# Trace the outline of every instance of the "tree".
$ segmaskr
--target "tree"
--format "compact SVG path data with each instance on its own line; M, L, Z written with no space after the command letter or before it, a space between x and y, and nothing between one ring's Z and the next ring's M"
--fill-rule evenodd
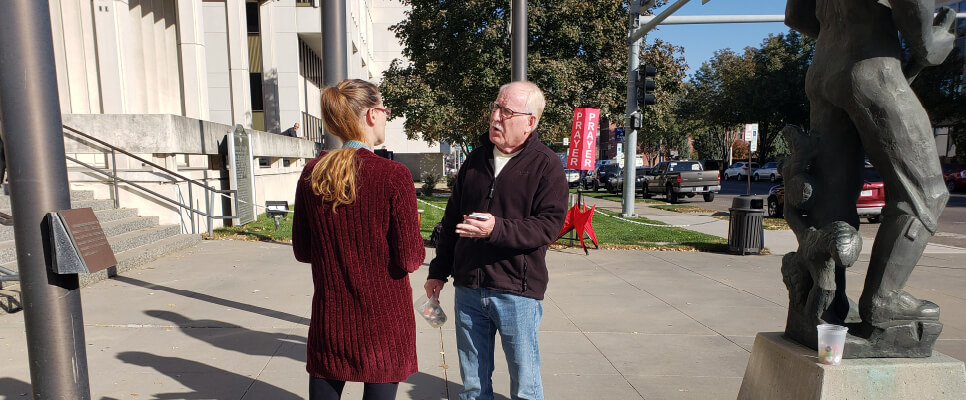
M741 56L729 49L716 51L712 59L704 63L696 72L684 97L675 111L680 121L687 121L693 136L696 149L702 158L718 159L730 161L735 140L742 131L740 126L747 120L746 99L751 95L749 82L753 79L754 67L749 57Z
M404 116L407 135L410 139L421 138L429 142L447 142L462 145L475 143L477 137L488 129L488 103L494 99L500 86L510 80L509 0L493 1L458 0L401 0L412 8L404 21L391 27L403 44L403 54L410 62L395 60L390 66L380 87L386 105L394 109L394 115ZM542 140L558 140L569 134L574 107L597 107L612 120L623 120L626 96L627 58L626 54L627 14L626 4L619 0L582 1L578 0L530 0L529 9L528 78L544 90L547 104L540 126Z
M784 142L780 133L785 124L793 124L808 129L810 107L805 91L805 76L811 61L815 41L793 30L786 34L770 35L764 40L761 47L746 53L746 57L750 56L754 64L754 72L753 79L749 81L751 95L746 102L749 121L759 123L758 140L758 153L763 160L771 158L778 154L778 150L785 151Z
M941 65L924 69L913 82L911 86L928 114L933 126L950 127L950 139L955 141L956 151L956 157L962 160L966 160L966 96L963 92L963 82L964 60L958 51L953 51Z
M690 118L695 125L696 146L706 150L720 147L720 152L712 150L714 155L720 154L723 160L733 153L733 142L742 132L741 125L747 123L759 123L758 152L762 159L771 158L785 151L784 143L780 135L781 129L787 124L796 124L808 129L809 104L805 92L805 75L811 60L814 41L791 30L788 34L771 35L763 41L760 48L746 48L741 56L728 49L719 51L695 73L692 88L677 110L678 116L683 120Z
M656 67L657 72L655 79L656 88L655 93L656 103L646 107L640 105L643 112L642 127L638 134L638 143L644 153L664 152L668 149L677 149L682 155L689 151L686 131L684 126L679 122L674 113L676 105L684 95L685 87L683 81L686 73L687 67L683 57L683 48L658 39L652 45L642 44L640 60L640 66L648 65ZM654 165L653 156L649 164Z

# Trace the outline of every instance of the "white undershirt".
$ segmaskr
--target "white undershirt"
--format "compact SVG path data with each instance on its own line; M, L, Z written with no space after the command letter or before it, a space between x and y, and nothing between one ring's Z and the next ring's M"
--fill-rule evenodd
M503 168L509 161L512 158L519 153L522 149L515 152L511 154L505 154L498 149L495 145L493 149L494 161L494 177L498 176Z

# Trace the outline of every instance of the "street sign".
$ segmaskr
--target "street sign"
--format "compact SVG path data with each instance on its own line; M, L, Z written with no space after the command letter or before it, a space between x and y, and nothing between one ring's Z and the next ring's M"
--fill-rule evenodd
M745 124L744 128L744 140L747 141L752 141L753 136L757 134L758 128L758 124L756 123L754 124Z
M615 128L614 133L615 131L615 141L621 144L624 140L625 132L624 128Z
M596 139L598 129L600 110L591 108L578 108L574 110L571 136L567 154L567 168L579 170L594 170Z

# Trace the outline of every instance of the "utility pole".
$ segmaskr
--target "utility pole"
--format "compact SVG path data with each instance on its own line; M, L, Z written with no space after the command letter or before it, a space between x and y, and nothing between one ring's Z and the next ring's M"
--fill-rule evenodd
M630 0L628 30L628 75L626 116L625 125L625 142L627 149L625 153L624 184L622 211L621 215L626 217L634 216L635 201L637 133L641 123L642 113L638 112L638 103L637 99L638 85L643 83L638 81L638 72L640 61L639 54L643 36L661 23L679 9L691 0L679 0L665 9L658 15L650 18L642 25L641 10L645 11L654 5L655 0ZM706 3L711 0L702 0Z
M528 26L528 0L512 0L511 13L511 69L512 81L527 81Z
M622 211L621 216L626 217L634 216L635 206L635 181L636 170L634 162L636 157L637 135L642 115L638 113L637 94L637 84L639 61L639 55L642 39L630 40L634 33L638 30L642 5L642 0L630 0L629 5L628 35L629 39L628 45L627 104L625 110L625 142L624 185ZM654 0L643 0L647 7L652 6ZM627 190L628 186L632 189Z
M83 318L78 278L76 274L57 274L50 271L49 264L54 252L46 231L45 217L47 213L70 209L70 200L60 107L48 2L29 0L12 0L5 3L0 19L0 104L3 121L4 142L9 168L11 207L15 220L14 229L18 267L23 299L23 308L33 399L91 399Z
M346 9L345 0L323 0L321 15L322 20L323 64L323 80L325 86L334 86L347 78L347 46ZM329 150L341 148L342 144L341 140L326 130L324 141L325 149Z

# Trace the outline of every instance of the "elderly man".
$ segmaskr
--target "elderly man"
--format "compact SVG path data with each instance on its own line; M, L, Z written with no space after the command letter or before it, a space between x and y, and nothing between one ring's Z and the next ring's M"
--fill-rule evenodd
M543 399L538 340L538 331L548 279L545 257L547 249L563 225L567 206L568 186L559 157L540 141L535 131L545 104L543 92L531 82L513 82L502 87L491 107L489 133L481 137L479 146L469 156L461 169L444 215L442 232L425 287L428 296L436 299L451 275L455 289L455 320L463 389L460 394L461 399L493 399L492 379L495 333L499 332L509 368L512 399Z
M297 122L292 126L294 127L289 128L282 132L282 136L287 136L295 138L299 138L298 131L298 130L300 126L298 122Z

